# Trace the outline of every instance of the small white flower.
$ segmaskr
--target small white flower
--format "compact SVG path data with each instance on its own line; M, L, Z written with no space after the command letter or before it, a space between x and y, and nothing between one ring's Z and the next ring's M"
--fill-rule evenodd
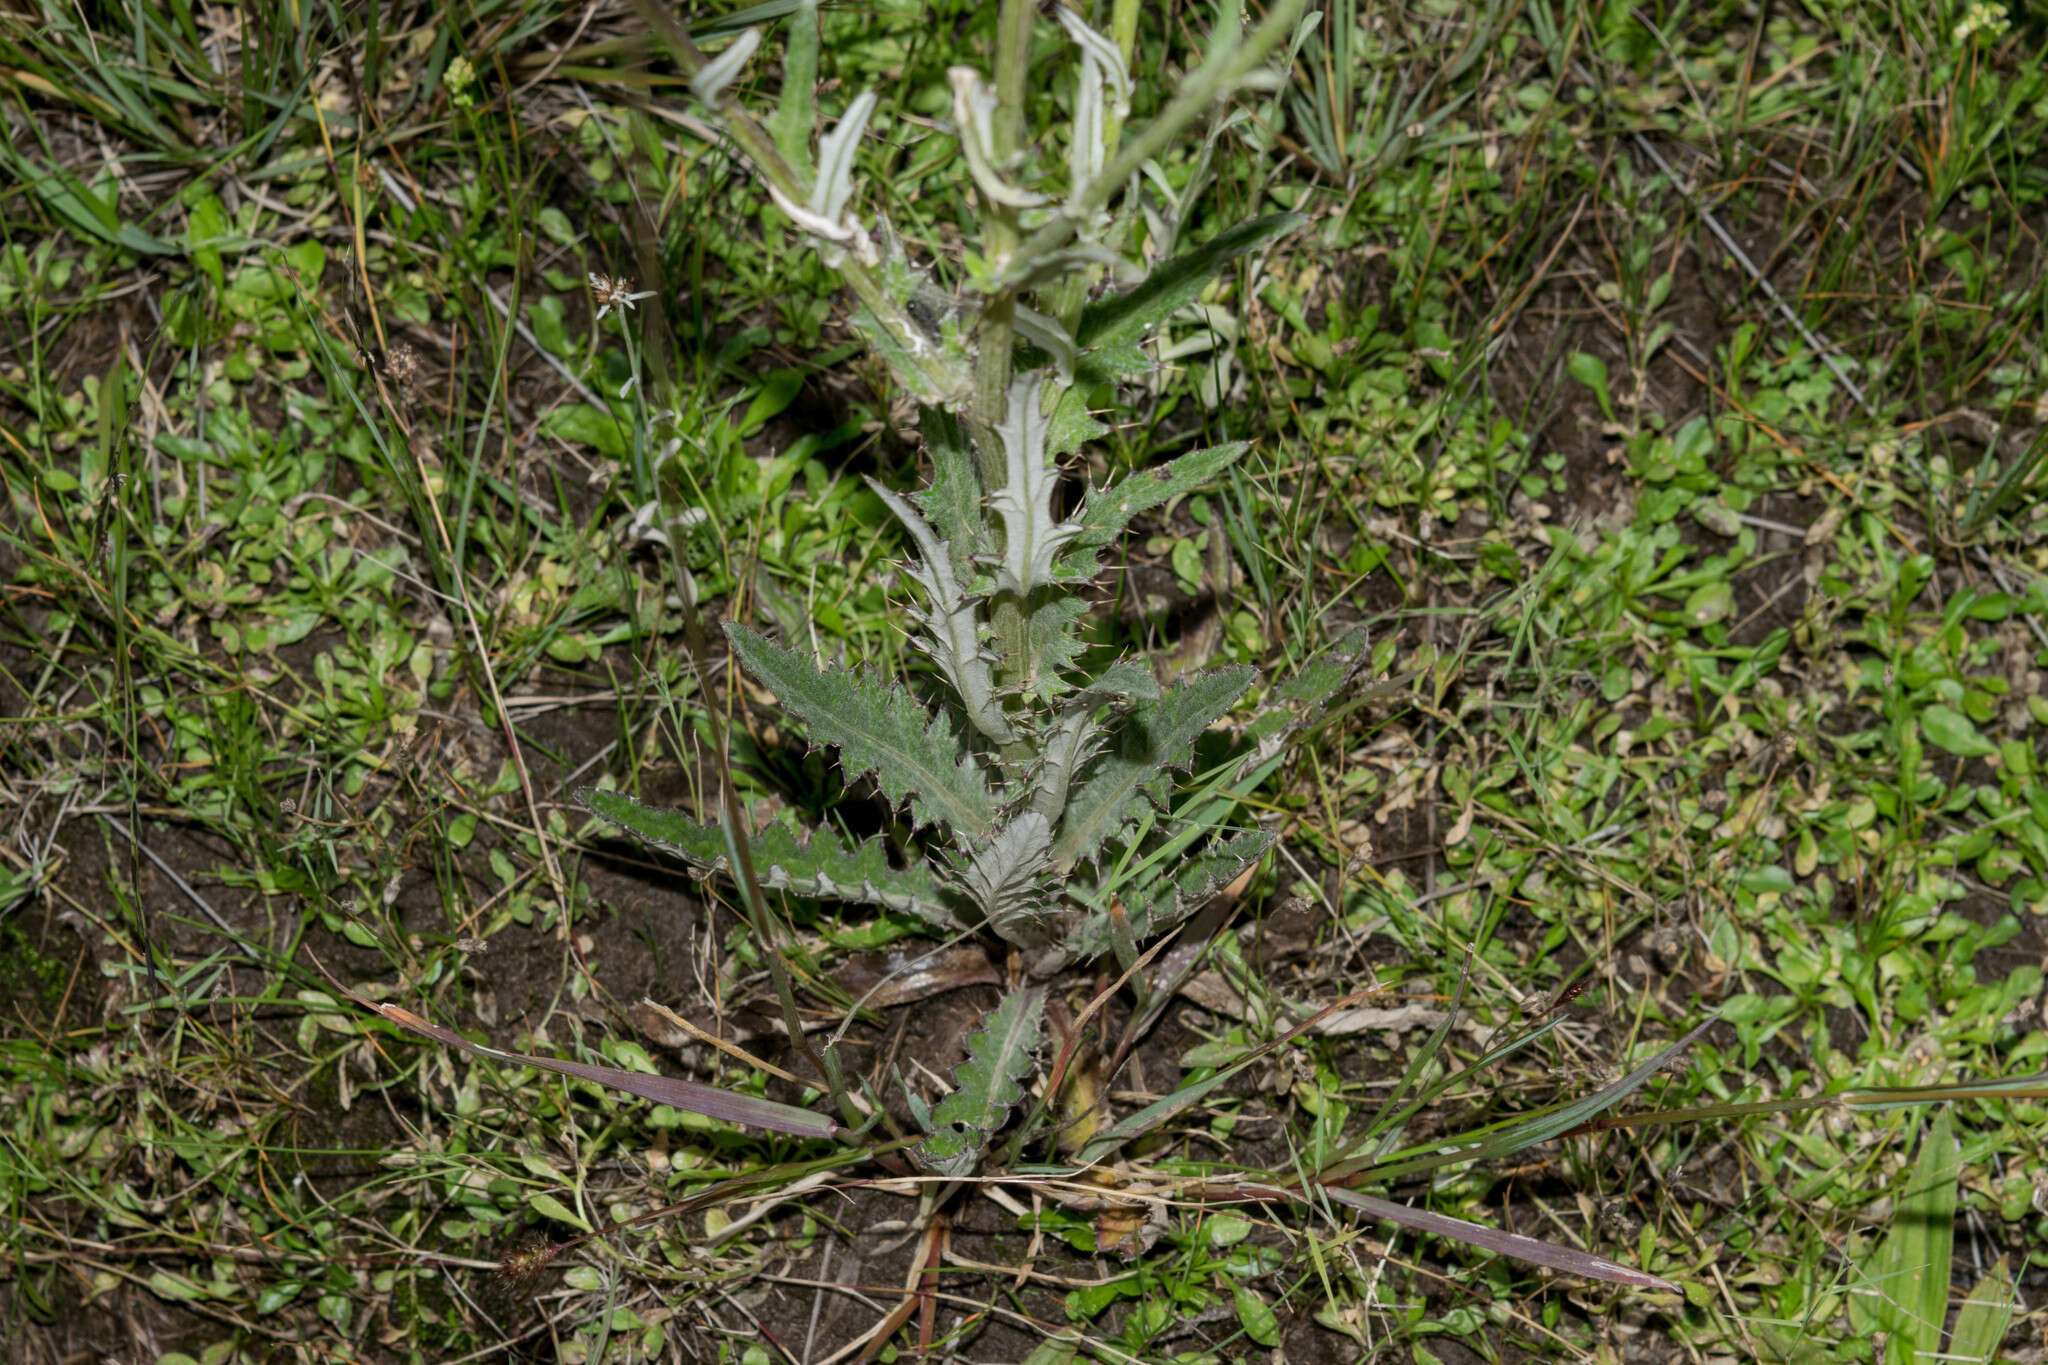
M1985 32L1994 40L2010 30L2010 21L2005 5L1976 0L1952 31L1952 41L1959 45L1965 42L1975 33Z
M601 305L595 319L601 321L612 308L616 307L623 312L633 310L638 300L654 296L655 291L630 292L630 283L623 279L616 279L587 271L587 279L594 296Z
M658 499L647 502L636 509L631 522L624 534L627 543L654 542L666 548L672 547L670 538L663 526L662 510ZM700 507L688 507L667 519L667 527L687 529L701 524L709 520L709 511Z
M629 397L637 382L637 376L630 376L621 386L619 392L619 398L623 400Z

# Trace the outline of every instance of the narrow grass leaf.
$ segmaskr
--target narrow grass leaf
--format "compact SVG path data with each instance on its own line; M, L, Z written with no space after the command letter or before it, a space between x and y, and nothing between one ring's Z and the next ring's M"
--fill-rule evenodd
M1467 1066L1447 1073L1431 1082L1401 1109L1392 1110L1388 1118L1374 1120L1368 1133L1368 1142L1373 1134L1397 1128L1427 1104L1458 1083L1475 1077L1481 1072L1546 1036L1566 1021L1560 1014L1537 1027L1489 1050ZM1375 1166L1378 1157L1360 1156L1340 1162L1318 1173L1322 1180L1343 1178ZM1453 1154L1437 1159L1421 1158L1434 1164L1448 1164L1466 1158ZM1455 1023L1455 1008L1446 1023Z
M395 1004L373 1002L353 996L361 1004L408 1031L477 1056L550 1071L624 1091L644 1099L719 1120L802 1137L829 1138L841 1131L840 1125L824 1115L744 1094L681 1079L625 1071L617 1068L512 1053L473 1042L450 1029L432 1023Z
M1970 1292L1959 1312L1947 1355L1952 1359L1971 1362L1991 1362L2003 1341L2015 1308L2014 1286L2006 1258L2001 1256Z
M1504 1157L1561 1135L1584 1124L1634 1092L1688 1049L1715 1021L1712 1016L1668 1048L1617 1081L1582 1100L1547 1111L1458 1150L1362 1168L1375 1180L1389 1180L1458 1163Z
M1322 1187L1321 1192L1335 1202L1415 1230L1440 1236L1535 1265L1601 1281L1646 1288L1677 1290L1677 1286L1657 1276L1617 1264L1573 1248L1415 1208L1338 1187Z
M1875 1326L1913 1342L1913 1359L1931 1360L1939 1348L1947 1305L1960 1158L1950 1110L1941 1109L1927 1128L1906 1189L1896 1200L1893 1222L1870 1268L1874 1273L1874 1299L1861 1293Z
M1366 1136L1368 1142L1402 1122L1429 1098L1427 1093L1405 1108L1400 1107L1410 1091L1417 1086L1444 1046L1457 1019L1469 981L1471 956L1468 950L1461 967L1459 982L1444 1019L1416 1052L1384 1104L1369 1125Z

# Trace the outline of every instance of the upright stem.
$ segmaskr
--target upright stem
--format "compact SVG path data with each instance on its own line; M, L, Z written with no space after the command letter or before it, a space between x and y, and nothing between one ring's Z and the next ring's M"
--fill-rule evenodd
M975 383L971 435L984 494L992 492L1007 482L1005 454L994 430L1006 419L1014 352L1015 290L1006 286L991 296L984 305L975 334ZM997 29L996 72L997 106L992 123L992 148L999 171L1007 170L1020 148L1032 33L1038 0L1002 0ZM998 682L1006 684L1016 681L1026 664L1024 603L1005 593L991 603L990 622L996 645ZM987 201L982 230L984 257L997 274L1006 269L1022 238L1017 209Z

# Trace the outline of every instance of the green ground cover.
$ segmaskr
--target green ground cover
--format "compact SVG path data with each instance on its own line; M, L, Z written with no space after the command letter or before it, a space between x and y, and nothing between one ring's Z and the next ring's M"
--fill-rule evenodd
M1113 1075L1076 1051L1105 1126L1244 1063L1094 1180L1051 1175L1049 1141L935 1209L915 1181L831 1142L772 1136L413 1036L347 998L400 1007L490 1047L707 1082L823 1111L738 896L648 852L573 799L592 785L712 818L722 734L749 814L904 842L903 821L744 679L699 686L682 598L826 658L928 679L906 636L910 546L867 479L906 495L930 477L914 402L860 338L836 280L738 159L632 6L29 5L0 9L0 774L12 818L0 848L0 1302L22 1360L592 1361L1606 1361L2048 1359L2048 1108L2028 1093L1906 1107L1852 1103L1576 1133L1381 1190L1401 1204L1578 1249L1669 1282L1646 1290L1546 1271L1330 1198L1310 1207L1220 1200L1230 1178L1306 1184L1351 1157L1419 1057L1443 1074L1540 1025L1540 1039L1442 1091L1402 1126L1405 1147L1594 1095L1711 1017L1703 1037L1610 1116L2039 1073L2048 1066L2048 249L2048 18L2028 5L1329 4L1293 36L1286 84L1242 95L1130 187L1151 261L1283 210L1306 224L1240 258L1172 316L1106 432L1071 457L1061 499L1222 441L1252 444L1209 488L1148 510L1104 556L1086 642L1146 659L1163 683L1240 663L1276 680L1364 625L1376 677L1291 746L1247 806L1275 842L1159 1023ZM882 1L825 8L818 102L829 122L867 89L882 98L854 153L860 195L930 273L913 311L938 328L976 277L948 67L990 63L995 7ZM993 943L934 944L914 917L773 897L807 1035L837 1036L884 1097L937 1100L1016 965ZM1158 117L1217 31L1208 6L1133 7L1131 127ZM1035 28L1031 115L1054 125L1077 97L1050 8ZM792 6L771 5L740 98L775 106ZM1047 990L1053 1040L1121 973L1073 970ZM742 25L683 15L712 52ZM605 309L593 275L647 296Z

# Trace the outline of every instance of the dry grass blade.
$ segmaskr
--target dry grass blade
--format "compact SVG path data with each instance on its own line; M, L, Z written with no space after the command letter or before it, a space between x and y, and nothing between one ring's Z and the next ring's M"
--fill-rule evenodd
M681 1079L629 1072L617 1068L513 1053L472 1042L452 1030L430 1022L398 1005L371 1002L352 995L353 999L406 1030L475 1055L518 1065L530 1066L589 1081L656 1102L728 1122L801 1137L831 1138L843 1130L835 1121L814 1112L744 1094Z

